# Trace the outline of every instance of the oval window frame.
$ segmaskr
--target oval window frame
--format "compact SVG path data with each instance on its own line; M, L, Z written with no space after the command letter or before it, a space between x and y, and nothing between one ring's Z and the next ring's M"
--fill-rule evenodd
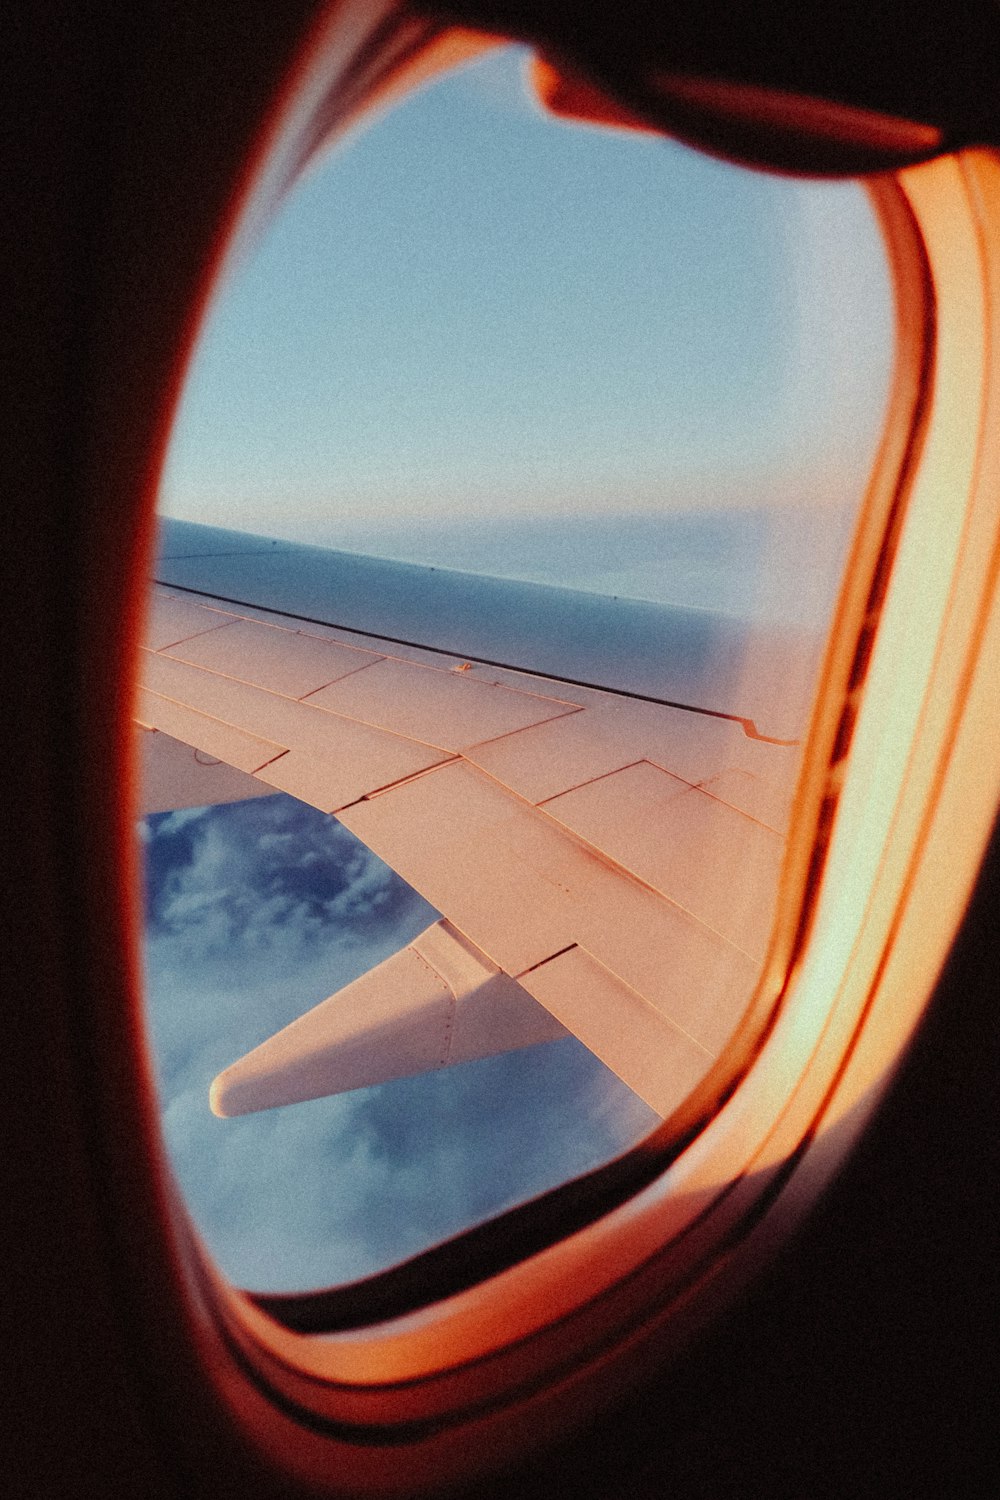
M992 360L984 330L998 319L1000 224L987 239L983 197L1000 178L997 160L981 152L912 169L876 190L905 301L896 392L912 414L905 444L886 443L873 483L882 505L870 504L841 601L806 761L805 789L816 818L805 835L800 821L788 864L811 899L788 901L783 918L792 963L779 1014L724 1103L655 1179L567 1236L442 1300L370 1326L328 1334L300 1334L280 1325L201 1263L202 1286L230 1350L288 1417L324 1434L356 1485L372 1482L364 1453L405 1451L408 1481L416 1484L415 1453L433 1450L436 1476L474 1478L551 1432L578 1426L604 1405L609 1380L618 1396L643 1376L651 1346L657 1363L677 1355L765 1263L804 1215L858 1140L914 1033L974 880L997 805L997 779L981 775L991 716L989 658L1000 646L1000 603L995 596L999 510L988 476L1000 470L1000 446L983 414L1000 400L1000 361ZM923 661L901 703L888 693L903 639L912 655L916 605L931 596L919 636ZM951 569L912 540L950 490ZM816 1000L836 945L848 958L825 1006ZM933 873L946 847L951 888L943 898ZM905 751L882 764L885 740L903 735ZM948 486L956 460L965 463L963 485ZM926 336L934 326L934 358L928 359ZM848 903L836 894L859 883ZM503 1234L503 1218L484 1231Z
M981 774L989 711L989 664L996 657L1000 620L996 597L996 504L988 480L1000 466L994 431L1000 377L984 329L997 327L998 226L990 223L987 202L998 186L997 162L985 152L901 173L900 188L928 253L919 271L898 230L914 330L929 332L928 286L933 287L937 342L933 373L921 353L918 400L905 446L921 463L880 467L877 479L894 496L902 480L909 504L934 509L933 454L962 459L961 516L951 518L956 557L936 614L919 622L931 676L912 685L911 721L931 702L931 682L940 711L931 713L886 802L883 855L863 905L871 930L865 958L853 958L838 1001L838 1025L818 1039L798 1077L798 1092L770 1100L772 1170L754 1188L731 1143L735 1117L754 1113L746 1084L765 1094L764 1061L773 1064L793 1027L787 1005L743 1082L663 1176L627 1202L534 1257L405 1320L407 1327L341 1336L338 1354L332 1339L282 1331L213 1273L178 1214L176 1243L201 1331L201 1358L209 1383L250 1444L280 1468L314 1479L338 1469L331 1489L386 1490L470 1478L551 1433L577 1424L604 1403L610 1372L619 1391L646 1366L636 1347L656 1345L656 1360L668 1357L758 1269L775 1237L784 1239L859 1135L919 1017L975 876L997 803L996 778ZM843 737L845 690L851 683L882 547L867 541L857 552L826 672L842 686L825 694L812 734L834 749ZM834 757L845 775L828 857L860 842L866 796L857 768L887 734L885 709L869 691L859 704L849 757ZM711 1211L704 1202L676 1238L666 1241L664 1204L676 1207L681 1162L691 1173L711 1149L733 1158ZM891 578L871 668L892 658L892 630L910 635L914 605L923 596L917 563ZM947 841L952 883L947 900L939 900L921 872ZM817 1128L820 1117L851 1107L853 1132L834 1149ZM829 757L808 791L822 823ZM336 1378L333 1364L350 1344L354 1369ZM571 1287L571 1306L553 1307L550 1290ZM796 851L800 867L812 864L813 834ZM949 338L966 369L941 357ZM915 956L899 959L911 928ZM628 1236L632 1266L623 1266L622 1235ZM981 334L969 361L969 328ZM800 986L809 944L796 961ZM585 1260L592 1279L574 1279ZM804 936L797 914L785 923Z

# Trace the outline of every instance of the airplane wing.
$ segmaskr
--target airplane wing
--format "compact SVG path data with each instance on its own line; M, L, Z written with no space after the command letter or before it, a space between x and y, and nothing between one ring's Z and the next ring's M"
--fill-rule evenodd
M140 676L136 721L189 756L243 795L282 790L339 819L445 915L415 942L226 1069L212 1087L216 1113L241 1113L343 1091L572 1033L662 1116L678 1105L711 1066L751 997L768 938L798 747L763 737L744 717L650 701L651 697L538 675L202 594L171 584L155 589Z

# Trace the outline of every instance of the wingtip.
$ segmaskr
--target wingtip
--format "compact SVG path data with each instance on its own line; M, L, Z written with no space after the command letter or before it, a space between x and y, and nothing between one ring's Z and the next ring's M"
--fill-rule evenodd
M209 1089L209 1102L212 1113L219 1118L230 1118L234 1112L228 1105L228 1096L231 1092L228 1085L227 1074L229 1070L225 1070L214 1079Z

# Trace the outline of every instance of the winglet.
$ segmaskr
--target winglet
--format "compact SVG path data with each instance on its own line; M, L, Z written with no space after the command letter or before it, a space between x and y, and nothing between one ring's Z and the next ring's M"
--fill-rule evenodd
M216 1117L227 1118L362 1088L567 1035L562 1025L518 985L443 921L426 930L414 943L327 999L221 1072L210 1086L210 1106Z

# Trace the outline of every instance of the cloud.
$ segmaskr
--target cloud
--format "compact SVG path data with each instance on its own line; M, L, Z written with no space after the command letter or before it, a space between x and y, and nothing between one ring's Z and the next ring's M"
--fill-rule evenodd
M160 1089L164 1135L175 1172L196 1224L222 1269L238 1284L261 1290L301 1289L355 1279L391 1264L609 1158L654 1126L656 1117L578 1043L569 1039L374 1088L234 1120L217 1120L208 1109L208 1085L222 1067L412 939L437 916L433 909L339 824L284 796L202 810L197 816L148 818L146 968L149 1028Z
M155 831L147 852L146 919L150 938L178 937L189 957L224 953L230 963L237 956L276 944L283 950L327 939L331 917L340 924L339 937L359 936L371 926L376 913L397 916L416 899L410 888L337 822L288 797L280 795L210 808L186 809L149 821Z

